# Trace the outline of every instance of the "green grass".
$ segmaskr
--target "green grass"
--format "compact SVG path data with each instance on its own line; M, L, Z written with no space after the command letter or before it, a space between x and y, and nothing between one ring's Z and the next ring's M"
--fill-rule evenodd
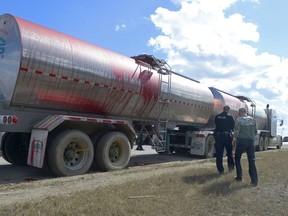
M257 158L256 163L259 175L259 187L254 187L250 186L250 179L248 175L247 159L242 157L243 173L243 182L234 182L234 177L235 173L228 173L224 175L218 175L214 164L211 166L200 166L198 169L196 164L185 170L180 169L181 163L172 166L170 172L160 175L156 175L143 179L138 179L124 183L96 188L89 190L72 192L67 195L49 196L40 202L28 202L16 203L0 208L0 215L25 215L29 216L44 215L133 215L178 215L254 215L287 215L288 205L288 182L287 165L288 151L280 150L282 151L272 151L257 153ZM140 173L146 167L139 167ZM210 159L214 162L216 159ZM134 171L125 171L128 173Z

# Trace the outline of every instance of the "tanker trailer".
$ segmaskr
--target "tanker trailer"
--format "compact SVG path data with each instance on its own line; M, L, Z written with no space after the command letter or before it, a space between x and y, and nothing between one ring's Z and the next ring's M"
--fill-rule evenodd
M193 155L197 155L207 157L213 157L215 153L214 145L215 141L213 136L213 132L215 128L215 124L214 122L215 116L223 111L223 106L228 105L231 107L230 113L234 118L236 120L238 116L238 110L244 106L247 110L249 115L253 117L257 121L258 132L255 138L254 143L256 150L260 151L265 150L269 147L275 147L280 149L282 145L282 137L276 133L277 127L277 116L276 111L272 109L267 109L269 108L268 104L265 110L260 106L256 105L254 101L244 96L236 96L215 88L210 86L209 88L213 95L214 99L214 106L212 114L206 124L198 130L190 131L186 131L185 138L185 145L172 144L172 151L176 150L181 148L183 153L183 149Z
M147 129L152 127L163 146L162 151L166 151L166 132L176 126L193 130L203 127L208 121L213 111L213 95L208 88L193 80L172 72L166 62L146 55L135 58L126 57L53 30L38 25L6 13L0 17L0 132L5 132L1 142L2 157L12 164L49 168L56 176L65 176L82 174L87 172L91 166L104 171L121 169L127 166L130 159L130 152L135 140L135 134Z
M214 120L216 115L222 112L224 105L228 105L231 107L230 114L234 117L235 121L238 117L238 110L243 107L247 108L247 113L254 118L257 124L257 134L254 140L254 144L256 151L264 151L271 147L275 147L278 149L280 149L282 145L282 136L277 133L278 120L276 111L274 109L270 109L268 104L265 109L261 106L256 104L256 102L247 97L243 96L235 96L221 90L217 89L213 87L209 87L214 97L214 107L213 112L207 124L197 131L190 132L190 137L191 147L189 147L189 152L194 155L198 155L206 157L212 157L215 152L214 145L215 141L213 136L213 132L215 128ZM283 126L283 120L282 120L279 126ZM188 146L186 145L182 147L188 148Z
M198 128L190 129L185 126L179 126L180 130L169 133L169 141L167 145L170 151L181 152L186 152L190 154L195 155L207 157L213 157L215 152L214 145L215 141L213 135L214 130L215 126L214 120L216 115L222 112L225 105L229 105L231 107L230 114L235 118L237 117L239 108L245 107L245 103L234 96L226 92L220 90L213 87L208 87L213 96L213 109L211 114L206 124Z

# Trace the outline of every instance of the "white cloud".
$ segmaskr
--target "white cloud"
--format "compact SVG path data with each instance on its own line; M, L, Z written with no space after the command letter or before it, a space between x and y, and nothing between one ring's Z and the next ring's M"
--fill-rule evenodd
M154 24L162 33L157 36L150 39L148 43L156 50L163 52L167 55L167 61L173 69L173 70L186 75L194 79L200 80L203 84L215 87L234 94L240 94L260 100L259 103L269 103L281 113L288 120L288 111L285 110L288 103L288 94L285 92L288 87L288 74L286 71L288 67L288 60L265 52L260 53L257 48L257 43L260 37L257 24L246 21L244 16L238 13L228 14L227 10L234 4L248 1L259 4L259 0L172 0L174 3L179 4L179 10L175 11L171 11L165 8L158 8L151 16L151 20Z
M181 4L183 2L192 2L195 0L170 0L174 3L177 4ZM259 0L240 0L243 2L250 2L259 3Z
M125 29L126 29L127 26L124 24L119 24L115 25L115 28L114 29L116 32L121 31Z

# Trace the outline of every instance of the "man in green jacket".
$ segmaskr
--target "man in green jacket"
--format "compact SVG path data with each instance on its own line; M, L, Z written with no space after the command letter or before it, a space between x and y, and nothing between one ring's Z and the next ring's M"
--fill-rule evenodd
M235 178L236 181L242 181L242 175L241 158L242 154L246 151L248 160L249 168L249 174L251 179L251 183L253 186L257 186L258 182L258 176L256 167L255 162L255 154L254 139L257 133L257 128L256 121L251 117L247 115L247 110L244 108L240 108L239 111L239 116L240 116L236 121L234 133L234 138L236 139L235 160L236 171L237 175Z

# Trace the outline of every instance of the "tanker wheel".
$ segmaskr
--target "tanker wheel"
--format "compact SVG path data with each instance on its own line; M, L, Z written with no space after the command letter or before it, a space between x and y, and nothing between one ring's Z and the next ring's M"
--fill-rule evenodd
M263 137L260 137L258 145L256 148L257 151L263 151L264 142Z
M7 156L6 157L5 145L6 139L10 133L4 133L2 136L1 142L1 146L2 156L7 162L12 163L12 160L11 162Z
M29 148L30 134L28 133L5 133L2 138L1 146L3 158L8 162L14 165L25 166L27 165L27 160Z
M96 147L99 140L103 135L105 133L101 132L103 133L97 133L92 135L91 138L93 144L94 150L94 156L96 156ZM97 164L95 159L94 159L90 168L93 171L101 171Z
M283 145L283 141L281 137L280 141L278 141L278 146L277 144L276 149L281 149L282 145Z
M266 151L268 148L268 137L265 137L263 143L263 151Z
M128 139L123 133L119 132L109 132L107 133L101 137L97 144L95 152L96 155L95 158L97 166L101 171L118 170L125 168L128 164L130 159L131 147Z
M89 169L92 163L94 155L94 151L92 142L88 135L80 131L76 130L68 130L61 133L54 138L49 145L48 154L47 153L48 159L48 163L51 170L56 176L69 176L78 175L86 173Z
M214 143L215 145L215 140L213 136L214 135L208 135L205 141L205 148L204 157L207 158L212 158L214 156L215 152Z

